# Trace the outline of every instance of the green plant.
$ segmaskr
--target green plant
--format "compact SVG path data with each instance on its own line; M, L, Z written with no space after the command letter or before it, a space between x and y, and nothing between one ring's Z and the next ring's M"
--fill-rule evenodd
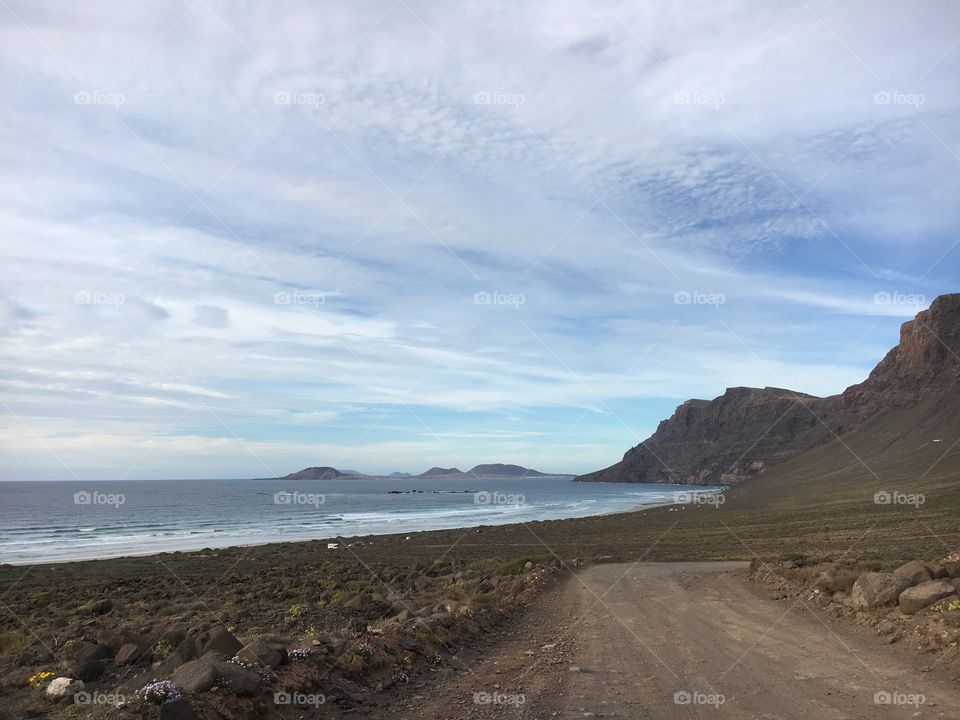
M29 646L32 642L31 638L26 634L14 631L10 631L0 634L0 656L13 654Z
M938 613L949 612L953 612L960 611L960 600L956 601L952 601L947 604L940 604L933 608L934 611Z
M156 642L153 647L154 651L159 655L163 657L168 656L175 650L169 641L165 639L161 639Z
M305 604L297 603L290 607L287 613L287 617L292 620L298 619L307 613L309 609Z

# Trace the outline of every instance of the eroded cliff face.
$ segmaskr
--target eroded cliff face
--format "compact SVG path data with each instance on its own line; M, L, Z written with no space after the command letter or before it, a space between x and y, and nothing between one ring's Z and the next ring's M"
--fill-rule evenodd
M875 368L866 380L834 396L820 398L779 388L731 388L714 400L687 400L648 439L627 451L621 461L605 469L576 478L581 481L701 484L735 484L801 452L844 433L886 409L910 406L936 395L960 392L960 293L938 297L930 307L902 326L900 341Z

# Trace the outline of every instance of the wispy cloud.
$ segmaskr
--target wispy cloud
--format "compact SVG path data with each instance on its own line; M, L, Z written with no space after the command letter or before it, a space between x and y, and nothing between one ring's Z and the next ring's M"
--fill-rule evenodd
M686 396L716 396L728 385L781 385L823 395L861 379L897 337L897 325L956 283L960 150L955 33L960 12L954 3L715 3L535 2L490 8L417 2L293 4L259 9L205 0L161 5L12 3L0 8L0 64L6 108L0 129L0 258L0 391L5 477L66 477L70 471L119 475L263 475L261 456L279 472L322 462L377 471L502 460L578 472L615 459Z

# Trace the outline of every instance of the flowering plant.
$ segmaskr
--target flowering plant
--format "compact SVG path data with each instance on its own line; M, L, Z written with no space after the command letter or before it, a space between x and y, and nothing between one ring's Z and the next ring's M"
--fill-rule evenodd
M174 699L181 697L181 691L170 680L164 680L150 683L136 692L137 696L146 701L154 704L159 705L167 700Z
M53 677L54 673L50 671L41 671L30 677L28 681L31 687L37 688L41 687Z

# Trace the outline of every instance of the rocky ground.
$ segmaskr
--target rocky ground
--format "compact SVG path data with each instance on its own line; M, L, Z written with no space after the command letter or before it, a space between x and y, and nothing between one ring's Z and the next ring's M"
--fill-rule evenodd
M754 563L751 574L752 580L774 589L775 597L786 600L801 601L820 608L832 615L871 629L891 644L898 643L932 656L930 663L952 666L960 660L960 555L952 554L934 563L913 560L895 567L882 563L861 563L852 558L842 557L833 561L819 562L800 557L775 563Z
M373 565L349 553L332 560L319 543L305 543L292 552L280 545L255 550L255 559L232 556L231 551L177 554L130 562L152 572L123 573L124 563L99 563L106 575L97 581L88 563L21 569L20 581L7 586L4 601L10 616L0 640L0 717L146 717L175 718L298 717L304 710L331 716L359 707L376 707L384 696L405 696L454 671L460 649L496 628L522 609L557 573L556 563L542 558L465 562L456 560ZM308 561L312 545L318 554Z

